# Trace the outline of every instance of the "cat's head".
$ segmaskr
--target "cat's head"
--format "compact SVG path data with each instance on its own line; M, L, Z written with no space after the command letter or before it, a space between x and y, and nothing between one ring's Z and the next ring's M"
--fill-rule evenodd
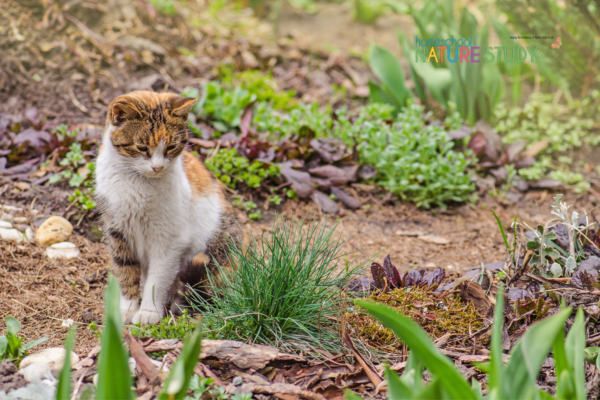
M148 177L158 177L165 172L184 150L188 139L188 115L197 99L182 97L172 93L158 93L147 91L136 91L117 97L110 103L107 118L107 125L110 130L109 137L116 152L129 160L137 171Z

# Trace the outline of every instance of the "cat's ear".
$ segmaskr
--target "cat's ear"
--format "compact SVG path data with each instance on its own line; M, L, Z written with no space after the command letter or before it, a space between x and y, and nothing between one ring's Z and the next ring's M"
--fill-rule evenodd
M191 98L179 96L171 98L171 113L176 116L183 117L187 117L192 108L197 101L197 98Z
M126 120L138 119L141 118L141 113L134 100L129 97L125 96L121 96L116 99L112 102L109 112L109 117L111 122L114 126L118 126Z

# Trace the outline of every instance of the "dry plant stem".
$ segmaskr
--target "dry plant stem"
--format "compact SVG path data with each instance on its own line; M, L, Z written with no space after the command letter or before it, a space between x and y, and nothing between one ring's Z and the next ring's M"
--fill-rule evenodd
M127 329L124 329L125 340L130 349L130 352L132 356L136 361L142 372L148 379L148 383L153 386L160 383L160 374L158 370L155 365L151 362L149 357L146 354L142 346L137 339L132 336Z
M342 338L344 343L351 351L354 355L357 360L361 365L365 371L365 372L375 387L379 387L383 380L375 371L364 359L360 353L357 350L347 332Z

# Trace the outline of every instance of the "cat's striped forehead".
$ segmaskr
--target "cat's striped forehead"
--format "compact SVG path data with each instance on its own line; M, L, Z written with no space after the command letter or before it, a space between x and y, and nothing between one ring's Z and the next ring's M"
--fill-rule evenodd
M111 102L107 116L107 125L113 127L111 135L112 143L119 153L129 156L137 156L141 151L137 148L141 145L153 148L161 143L173 145L177 147L175 154L180 153L187 140L187 117L196 99L182 97L172 93L158 93L147 91L136 91L117 97Z

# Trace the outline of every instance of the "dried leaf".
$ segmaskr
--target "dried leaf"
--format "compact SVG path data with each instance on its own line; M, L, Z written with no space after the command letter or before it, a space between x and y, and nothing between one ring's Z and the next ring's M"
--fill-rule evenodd
M339 206L326 194L318 190L315 190L312 196L313 201L319 206L324 213L329 213L334 214L339 212Z
M284 163L280 164L280 173L285 177L288 182L291 182L291 186L292 188L300 198L308 198L313 194L314 190L312 183L311 177L309 173L292 169L289 163Z
M360 203L355 197L350 195L346 193L343 189L335 187L330 188L332 194L334 195L337 200L341 201L344 205L350 209L356 209L360 207ZM315 180L315 178L312 179Z
M310 174L323 178L328 178L332 185L337 186L345 185L349 180L349 179L345 172L341 169L332 165L327 165L318 167L309 170Z

